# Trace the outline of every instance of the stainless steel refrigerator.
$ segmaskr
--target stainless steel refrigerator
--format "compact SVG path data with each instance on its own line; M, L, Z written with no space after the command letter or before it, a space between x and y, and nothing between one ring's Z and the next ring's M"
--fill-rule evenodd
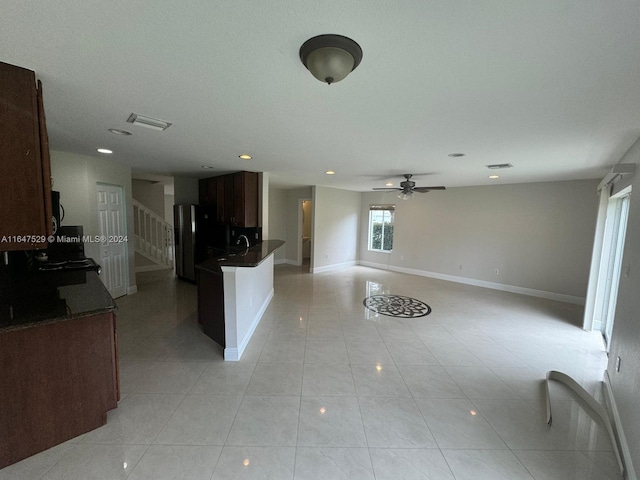
M174 205L174 221L176 272L178 277L195 282L195 265L205 260L207 247L213 245L217 230L221 227L216 225L215 214L212 207L200 205Z

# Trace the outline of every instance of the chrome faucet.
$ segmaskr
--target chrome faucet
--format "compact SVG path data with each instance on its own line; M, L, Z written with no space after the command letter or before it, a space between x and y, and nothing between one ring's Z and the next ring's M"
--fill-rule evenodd
M244 240L248 249L250 247L250 243L248 238L246 235L242 234L243 235L239 235L237 241L237 245L240 245L241 241L241 239L245 239Z

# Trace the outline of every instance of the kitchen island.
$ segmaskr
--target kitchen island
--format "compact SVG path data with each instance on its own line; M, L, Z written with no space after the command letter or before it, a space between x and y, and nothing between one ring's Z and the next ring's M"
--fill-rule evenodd
M116 408L119 397L115 321L115 303L94 271L37 272L13 278L0 271L0 440L0 468L4 467L106 424L107 411Z
M285 243L281 240L268 240L250 247L230 247L226 249L218 249L212 252L212 257L196 266L198 290L198 321L202 326L204 333L224 348L224 359L228 361L236 361L240 359L263 314L274 294L273 284L274 252Z

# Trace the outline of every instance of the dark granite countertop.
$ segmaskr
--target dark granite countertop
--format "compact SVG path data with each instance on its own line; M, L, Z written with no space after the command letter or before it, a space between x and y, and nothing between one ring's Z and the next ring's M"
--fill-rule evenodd
M82 316L109 312L116 309L116 304L95 271L57 271L55 272L37 272L17 278L0 276L0 332L28 327L45 323L69 319Z
M213 273L220 274L222 266L239 267L256 267L270 255L283 245L285 242L281 240L267 240L248 248L244 247L236 247L232 246L225 249L213 249L211 252L212 257L197 265L195 268Z

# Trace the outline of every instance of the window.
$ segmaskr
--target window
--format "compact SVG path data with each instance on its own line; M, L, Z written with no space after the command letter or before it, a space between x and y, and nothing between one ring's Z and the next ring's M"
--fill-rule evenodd
M370 205L369 218L369 238L368 249L372 251L388 252L392 251L393 243L394 217L395 205Z

